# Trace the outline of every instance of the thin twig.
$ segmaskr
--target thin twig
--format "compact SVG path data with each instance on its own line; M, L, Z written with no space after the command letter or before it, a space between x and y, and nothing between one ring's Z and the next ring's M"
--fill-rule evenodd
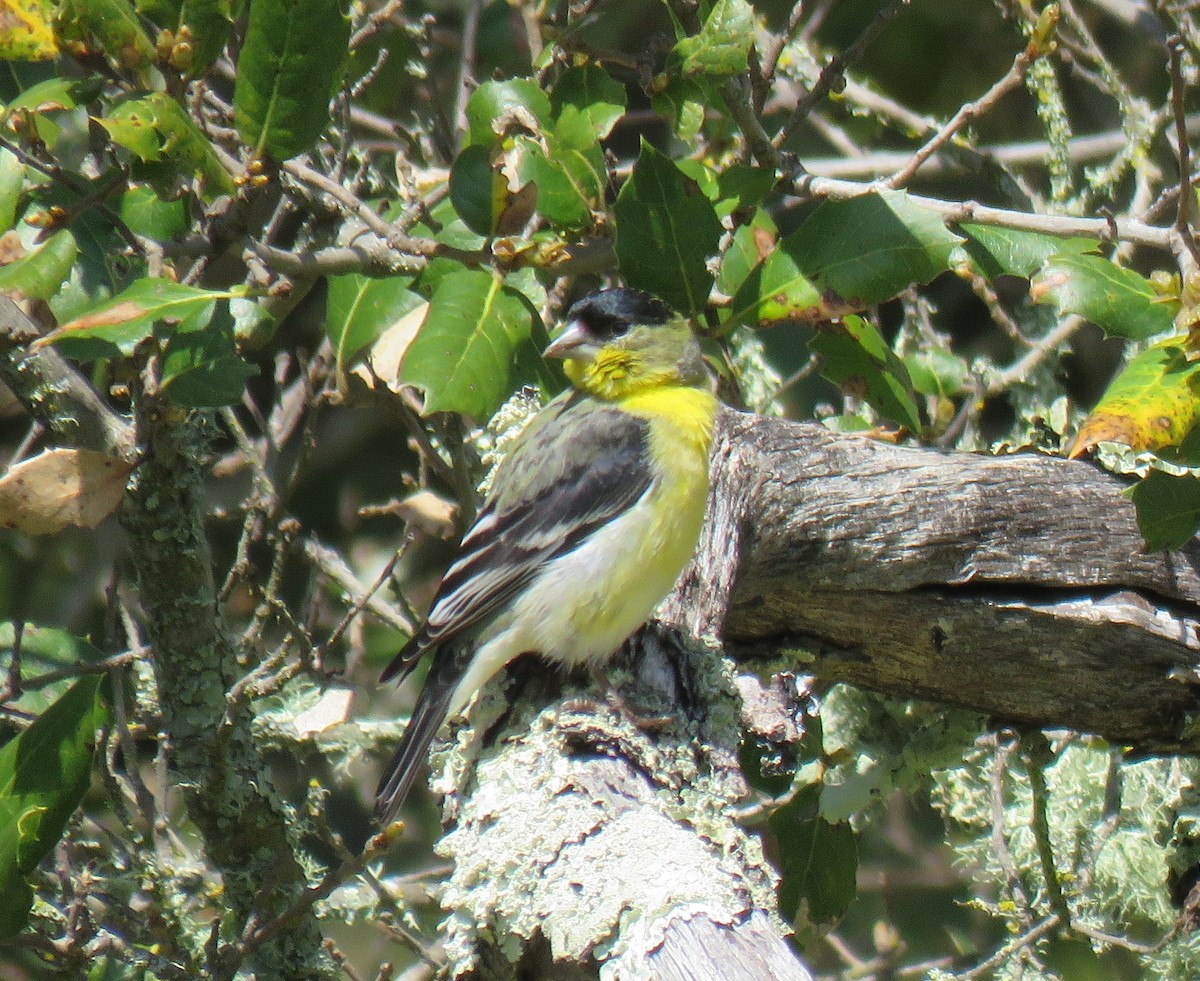
M1191 210L1193 206L1193 198L1191 182L1191 164L1184 104L1186 83L1183 74L1182 60L1185 50L1184 41L1176 34L1167 39L1171 85L1171 102L1175 124L1176 144L1179 159L1180 187L1175 222L1175 227L1183 244L1191 256L1193 269L1200 265L1200 247L1197 243L1191 229Z
M881 183L883 187L898 188L907 184L926 161L951 139L958 130L992 110L1004 96L1021 85L1030 64L1038 57L1039 53L1032 45L1028 45L1017 55L1007 73L980 98L964 105L921 147L914 153L906 165Z
M816 104L840 83L848 66L858 60L867 48L880 34L910 0L891 0L875 17L854 42L842 52L835 55L826 63L816 82L805 97L800 100L771 143L778 149L782 147Z

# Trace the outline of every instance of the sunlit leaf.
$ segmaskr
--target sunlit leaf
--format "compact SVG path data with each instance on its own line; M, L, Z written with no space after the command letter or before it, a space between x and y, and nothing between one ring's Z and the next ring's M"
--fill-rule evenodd
M512 389L510 380L518 347L529 340L535 314L520 294L504 284L502 279L484 270L462 270L445 275L434 290L423 326L409 346L400 367L400 381L425 390L425 412L456 411L482 420L489 417Z
M29 535L54 534L70 526L92 528L115 510L123 497L127 479L133 468L128 462L93 450L70 448L53 448L45 451L10 468L0 476L0 528L13 529Z
M210 142L196 126L180 105L166 93L152 93L121 102L106 116L98 120L116 144L128 150L142 163L163 163L172 165L169 174L200 178L203 195L209 199L219 194L231 194L236 190L233 180L216 155Z
M51 23L54 6L42 0L1 0L0 9L0 59L15 61L39 61L50 60L58 56L59 48Z
M551 111L556 120L555 129L563 139L570 139L576 146L582 138L574 133L580 127L595 140L607 137L615 124L625 112L626 100L625 87L597 65L587 65L568 69L556 83L551 94Z
M950 267L950 256L963 239L946 228L941 214L916 204L903 192L880 191L841 201L827 200L793 233L780 242L780 248L790 256L797 270L809 279L821 294L823 304L832 309L861 310L893 297L911 285L925 283Z
M152 334L157 323L186 321L193 330L212 317L215 301L239 295L238 291L210 291L184 285L160 278L145 278L135 282L122 292L35 342L34 347L55 343L66 355L81 361L131 354L138 343Z
M100 661L106 655L87 640L59 628L28 624L24 624L20 634L20 662L23 679L30 679L53 672L64 674L61 680L23 689L19 697L8 703L12 707L30 714L41 714L69 688L75 677L69 672L77 672L81 665ZM0 626L0 674L6 673L11 663L12 653L16 639L16 631L12 622L2 622Z
M155 47L145 30L132 3L127 0L63 0L60 10L58 24L61 38L92 51L100 51L121 68L146 69L155 59Z
M754 39L754 12L748 0L715 0L699 34L683 38L676 43L671 55L678 60L679 71L686 76L696 75L727 76L746 72L748 54Z
M630 176L619 193L615 207L617 223L616 253L627 284L651 292L686 314L695 315L705 306L715 278L707 267L707 258L716 252L723 229L710 202L671 161L643 140L639 157Z
M57 294L70 273L78 252L74 236L70 231L64 229L54 234L35 250L22 258L0 268L0 293L13 292L29 298L49 299Z
M530 79L512 79L504 81L488 81L478 86L467 102L468 143L489 146L495 144L505 135L519 131L539 132L550 123L551 105L549 97L536 82Z
M1200 361L1189 361L1184 337L1172 337L1151 347L1130 361L1110 384L1104 395L1082 424L1071 446L1069 457L1077 457L1101 441L1118 442L1140 451L1180 446L1200 418Z
M338 372L343 375L351 361L364 349L373 343L407 314L424 303L421 296L409 289L409 282L402 278L380 279L357 275L330 277L326 310L326 332L333 344Z
M1061 313L1077 314L1094 323L1112 336L1135 340L1144 339L1172 330L1174 318L1179 308L1178 301L1162 297L1149 281L1131 270L1120 267L1102 256L1086 254L1059 254L1050 258L1031 282L1030 295L1037 302L1055 305Z
M956 225L957 230L967 237L961 249L980 274L987 278L994 278L1000 275L1010 275L1028 278L1038 271L1050 257L1059 254L1076 254L1095 250L1096 244L1094 240L1079 238L1065 239L1044 234L971 223Z
M911 382L904 364L887 346L877 329L867 321L857 316L847 316L842 324L832 324L818 332L810 342L810 347L822 357L821 374L839 386L847 394L866 401L881 415L919 433L921 424Z

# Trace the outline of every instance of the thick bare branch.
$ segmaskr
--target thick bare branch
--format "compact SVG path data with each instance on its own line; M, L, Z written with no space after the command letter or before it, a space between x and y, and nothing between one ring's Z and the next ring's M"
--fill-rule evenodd
M711 514L696 565L677 593L667 615L691 629L714 634L744 656L795 648L818 675L897 695L928 698L1043 727L1080 729L1150 751L1195 751L1199 745L1190 723L1196 713L1200 662L1200 547L1147 555L1121 480L1088 464L1033 454L993 457L901 448L857 436L836 435L817 425L789 423L727 412L718 442Z

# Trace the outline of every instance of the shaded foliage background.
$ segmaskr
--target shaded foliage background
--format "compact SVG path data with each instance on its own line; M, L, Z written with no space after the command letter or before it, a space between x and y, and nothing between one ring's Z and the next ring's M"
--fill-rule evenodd
M194 2L8 3L32 25L8 38L0 157L1 289L21 306L4 320L0 450L10 468L99 513L68 518L5 487L5 512L50 525L0 532L2 719L13 738L0 753L3 970L15 977L229 977L257 962L264 976L389 976L388 961L428 974L446 958L430 888L445 873L432 849L440 827L432 798L414 798L393 847L372 840L368 799L379 757L396 738L413 691L375 690L374 679L426 602L498 449L536 401L561 379L535 356L569 299L615 278L656 291L698 320L728 402L947 450L1092 450L1110 467L1147 478L1136 493L1153 546L1187 540L1200 514L1193 472L1193 192L1184 184L1198 36L1189 12L1167 3L863 2L380 3ZM747 807L783 875L779 899L808 963L828 977L1184 977L1200 969L1186 902L1195 864L1195 766L1188 760L1134 761L1090 736L992 731L973 715L796 682L808 729L781 769L749 742L745 762L757 794ZM71 773L87 766L87 728L101 732L95 785L22 783L67 745ZM59 355L84 368L66 387L99 393L101 409L54 404L42 389ZM90 448L64 477L41 450ZM11 762L41 737L53 750L26 768ZM68 689L79 675L108 678L107 719L91 682ZM73 421L87 413L110 419L99 438ZM118 520L100 521L132 481Z

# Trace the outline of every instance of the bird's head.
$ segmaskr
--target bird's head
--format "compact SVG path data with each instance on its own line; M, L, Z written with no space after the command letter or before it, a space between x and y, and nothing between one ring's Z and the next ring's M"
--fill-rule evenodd
M571 306L564 317L564 328L542 354L546 357L564 359L564 370L574 386L605 399L617 399L641 389L665 385L703 385L707 376L700 348L687 322L662 301L640 290L616 288L591 293Z

